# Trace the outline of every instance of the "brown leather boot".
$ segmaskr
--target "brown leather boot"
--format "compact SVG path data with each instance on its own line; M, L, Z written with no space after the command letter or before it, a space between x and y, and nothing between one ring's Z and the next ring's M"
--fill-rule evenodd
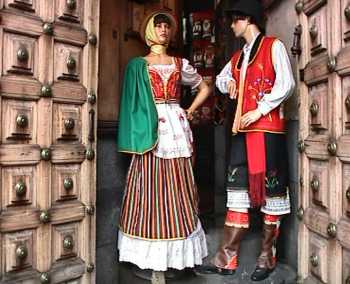
M215 256L211 262L216 268L218 273L227 275L228 274L230 275L234 273L238 265L238 257L240 242L242 238L247 230L247 228L240 228L228 226L224 225L223 238L220 246Z
M278 233L278 228L276 224L265 224L264 222L263 229L263 237L262 244L261 253L257 260L257 265L251 277L252 281L261 281L268 278L269 274L273 271L276 265L276 258L275 254L276 250L276 244Z

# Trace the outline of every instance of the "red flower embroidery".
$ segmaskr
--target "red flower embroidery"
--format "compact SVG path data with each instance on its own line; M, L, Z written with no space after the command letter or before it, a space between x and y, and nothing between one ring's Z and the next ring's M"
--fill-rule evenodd
M256 100L257 102L261 100L263 98L265 94L271 92L273 85L271 80L267 78L265 78L263 67L262 65L259 65L259 69L261 70L261 77L256 79L253 83L253 85L249 85L248 88L249 90L253 92L252 99Z

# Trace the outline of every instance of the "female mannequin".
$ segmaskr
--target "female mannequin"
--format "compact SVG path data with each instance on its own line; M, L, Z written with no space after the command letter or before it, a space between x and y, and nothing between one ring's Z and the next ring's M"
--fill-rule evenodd
M142 269L149 269L160 272L172 268L179 270L201 264L203 258L207 256L207 250L205 236L198 218L198 201L197 190L193 176L191 159L192 153L192 134L188 121L192 117L193 113L208 97L210 90L200 76L187 60L169 56L166 51L171 38L176 31L176 21L169 12L158 11L149 15L145 20L140 31L142 37L151 50L145 57L138 57L131 60L126 69L120 110L118 144L119 151L132 153L133 156L128 174L121 215L118 246L119 252L119 260L133 263ZM199 91L191 106L185 111L179 105L181 83L199 89Z

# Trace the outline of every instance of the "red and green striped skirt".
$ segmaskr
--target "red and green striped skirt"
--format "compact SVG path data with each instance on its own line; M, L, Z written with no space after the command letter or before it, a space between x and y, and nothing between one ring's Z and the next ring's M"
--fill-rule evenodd
M187 237L196 229L198 220L198 199L197 190L192 169L191 158L183 158L165 159L157 157L151 152L141 155L134 155L132 159L128 174L125 194L123 200L120 224L121 231L130 236L146 239L157 240L183 239Z

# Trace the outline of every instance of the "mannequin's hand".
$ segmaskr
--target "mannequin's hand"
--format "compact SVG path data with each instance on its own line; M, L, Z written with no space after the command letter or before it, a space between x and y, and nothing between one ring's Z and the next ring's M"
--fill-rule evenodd
M194 115L194 113L195 111L190 108L186 109L188 110L185 110L187 118L187 119L191 121L193 119Z
M240 122L241 128L249 127L248 126L255 122L259 119L260 119L262 115L260 111L257 109L250 111L244 114L241 118L241 124Z
M234 81L229 81L228 83L228 87L229 97L232 99L236 99L237 95L236 82Z

